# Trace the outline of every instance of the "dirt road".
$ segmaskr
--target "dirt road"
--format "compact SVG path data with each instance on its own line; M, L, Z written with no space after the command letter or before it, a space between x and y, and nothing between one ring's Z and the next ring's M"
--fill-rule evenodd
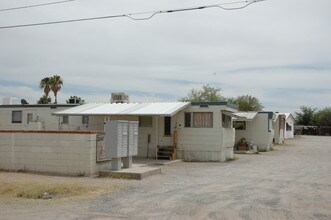
M313 137L303 136L296 139L287 141L286 145L276 146L274 151L253 155L238 155L239 159L235 161L223 163L178 163L162 167L163 174L155 176L139 181L124 181L129 186L114 193L87 200L59 203L48 201L46 205L41 203L27 206L18 202L7 204L0 203L0 219L137 219L301 219L331 219L331 137Z

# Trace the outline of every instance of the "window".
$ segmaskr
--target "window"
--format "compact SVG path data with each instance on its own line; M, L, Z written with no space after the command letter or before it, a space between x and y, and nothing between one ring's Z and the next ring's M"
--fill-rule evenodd
M152 117L150 116L140 116L139 119L139 126L142 127L152 127Z
M184 121L185 127L191 127L191 114L193 113L185 113L185 123Z
M185 127L206 128L212 128L213 126L213 113L211 112L195 112L193 113L185 113Z
M171 134L171 117L164 117L164 135L166 136L170 136Z
M69 116L63 116L62 121L63 124L69 124Z
M232 120L231 116L230 116L223 114L222 115L222 127L227 128L231 128L231 120L232 122L231 118Z
M193 115L193 127L198 128L212 128L213 126L213 114L210 112L194 112Z
M27 116L27 124L29 124L29 122L33 122L33 114L32 113L28 113Z
M82 116L82 124L88 124L89 122L89 116Z
M22 123L22 111L12 111L12 123Z
M286 131L291 131L292 130L292 126L290 124L286 123Z
M246 130L246 122L244 121L234 121L233 123L233 127L237 130Z

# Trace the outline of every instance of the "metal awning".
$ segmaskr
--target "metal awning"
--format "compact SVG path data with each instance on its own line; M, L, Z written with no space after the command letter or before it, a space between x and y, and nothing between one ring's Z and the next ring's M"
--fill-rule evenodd
M232 113L238 117L233 120L242 121L250 121L254 120L258 113L259 112L239 112L235 113Z
M109 116L114 115L147 116L172 116L183 109L191 104L188 102L156 102L154 103L93 103L85 104L75 107L53 113L53 115L77 115L75 116L84 115L105 115Z
M236 114L236 113L228 111L224 111L223 109L222 114L223 114L234 118L238 120L244 119L246 119L241 117L237 115Z

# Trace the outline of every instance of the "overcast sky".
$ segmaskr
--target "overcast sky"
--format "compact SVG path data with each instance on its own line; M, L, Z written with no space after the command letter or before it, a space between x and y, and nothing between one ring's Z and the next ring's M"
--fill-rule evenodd
M257 97L263 104L266 110L289 112L297 111L301 105L323 108L331 105L331 0L269 0L253 4L244 9L228 11L216 8L177 13L155 15L151 20L135 21L124 17L120 18L42 26L8 29L0 29L0 104L3 97L14 97L27 100L30 104L35 103L44 93L38 86L40 80L46 76L59 75L64 79L64 85L58 96L59 102L63 104L70 95L78 95L87 102L109 102L111 92L124 92L130 95L130 101L175 101L184 96L193 88L198 88L207 83L223 90L222 95L228 97L249 94ZM78 0L67 3L20 10L0 11L0 26L23 24L149 11L182 8L232 2L236 1L198 0ZM51 2L56 0L0 0L0 9L26 5ZM241 5L226 5L232 7ZM133 16L139 18L143 16Z

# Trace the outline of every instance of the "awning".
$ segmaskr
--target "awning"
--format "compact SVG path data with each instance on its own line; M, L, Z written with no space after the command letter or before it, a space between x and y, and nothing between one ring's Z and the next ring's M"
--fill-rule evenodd
M53 115L75 115L77 116L82 115L105 115L109 116L114 115L147 116L172 116L185 108L191 104L188 102L157 102L153 103L100 103L93 103L85 104L75 107L53 113Z
M250 121L254 120L258 113L259 112L235 112L237 113L232 113L236 116L235 119L237 121Z

